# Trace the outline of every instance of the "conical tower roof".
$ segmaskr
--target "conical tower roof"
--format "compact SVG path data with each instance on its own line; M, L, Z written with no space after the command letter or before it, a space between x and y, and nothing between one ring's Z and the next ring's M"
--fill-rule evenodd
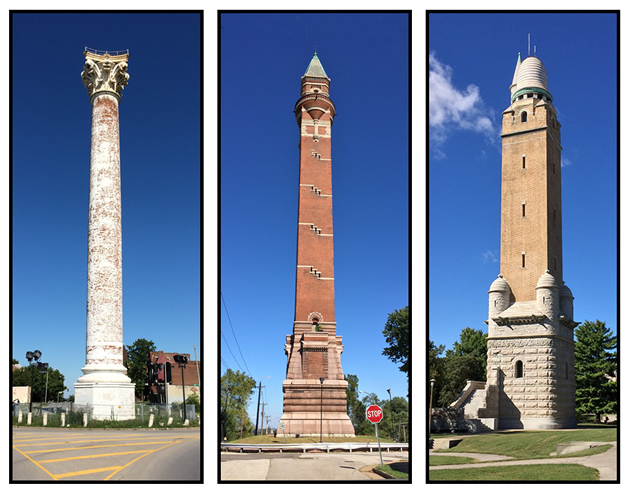
M315 52L312 59L309 64L304 75L305 76L319 77L323 77L328 78L326 73L318 57L316 52Z

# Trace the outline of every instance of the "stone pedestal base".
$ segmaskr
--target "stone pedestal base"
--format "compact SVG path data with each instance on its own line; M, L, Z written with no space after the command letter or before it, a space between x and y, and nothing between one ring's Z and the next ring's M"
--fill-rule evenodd
M87 407L91 419L102 420L127 420L135 418L135 384L131 383L111 382L94 382L82 383L78 382L74 384L75 394L75 405L79 407L83 406Z
M322 437L355 437L354 429L350 420L346 413L341 413L325 412L321 413L315 412L292 412L282 414L281 422L285 425L284 431L278 427L278 435L290 437L301 436L315 436L319 437L321 432Z
M279 426L278 435L296 436L294 435L307 436L328 436L355 436L353 426L346 412L346 390L348 383L344 380L325 380L323 385L316 379L296 379L283 381L284 403L281 421L284 425L284 430Z

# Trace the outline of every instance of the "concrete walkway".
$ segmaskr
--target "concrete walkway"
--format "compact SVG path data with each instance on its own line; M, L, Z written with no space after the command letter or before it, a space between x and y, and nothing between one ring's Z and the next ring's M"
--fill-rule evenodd
M470 464L466 464L435 466L431 466L429 470L473 468L515 465L558 464L578 464L597 469L599 472L599 481L617 481L617 441L613 442L602 442L611 444L614 446L606 452L589 456L577 457L569 457L555 456L555 458L543 459L517 460L509 460L511 457L501 455L485 454L463 453L440 453L430 450L430 455L445 455L474 458L481 462Z
M387 481L381 476L371 473L371 468L379 464L380 457L378 452L328 453L262 454L255 453L246 454L221 452L220 476L222 481L263 481L267 480L312 481L377 480ZM383 463L399 462L408 460L408 452L382 452Z

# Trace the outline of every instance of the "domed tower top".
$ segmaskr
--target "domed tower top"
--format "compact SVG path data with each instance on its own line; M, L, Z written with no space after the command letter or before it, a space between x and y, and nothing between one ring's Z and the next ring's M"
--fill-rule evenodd
M520 96L534 93L538 93L544 99L548 99L552 102L552 97L549 92L547 74L544 66L540 59L535 56L529 56L522 61L519 54L510 90L512 103Z

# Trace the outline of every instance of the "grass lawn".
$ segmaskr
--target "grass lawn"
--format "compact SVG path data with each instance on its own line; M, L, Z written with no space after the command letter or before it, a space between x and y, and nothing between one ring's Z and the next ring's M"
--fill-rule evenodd
M506 455L518 459L550 458L550 454L556 451L556 444L569 443L573 441L595 441L608 442L617 440L617 428L587 428L585 429L564 431L556 430L513 431L471 436L461 436L462 440L459 444L447 451L450 452L464 452ZM603 452L604 446L598 450L594 450L590 453Z
M275 437L272 435L258 435L230 441L230 443L263 444L285 444L285 438L281 436ZM323 437L322 441L325 443L344 443L348 442L359 443L377 443L377 436L363 435L353 437ZM315 437L304 437L294 438L286 437L286 444L299 443L319 443L320 441L319 436ZM393 441L380 437L381 443L396 443Z
M454 464L464 464L473 463L477 461L473 458L463 457L450 456L444 455L445 456L430 455L429 458L429 466L453 465Z
M440 470L429 471L429 481L540 481L544 482L553 481L598 481L598 473L596 469L574 464L539 464L541 465L504 466L460 469Z
M378 466L374 468L382 471L398 479L408 479L408 462L398 462L390 464L385 464L382 468Z

